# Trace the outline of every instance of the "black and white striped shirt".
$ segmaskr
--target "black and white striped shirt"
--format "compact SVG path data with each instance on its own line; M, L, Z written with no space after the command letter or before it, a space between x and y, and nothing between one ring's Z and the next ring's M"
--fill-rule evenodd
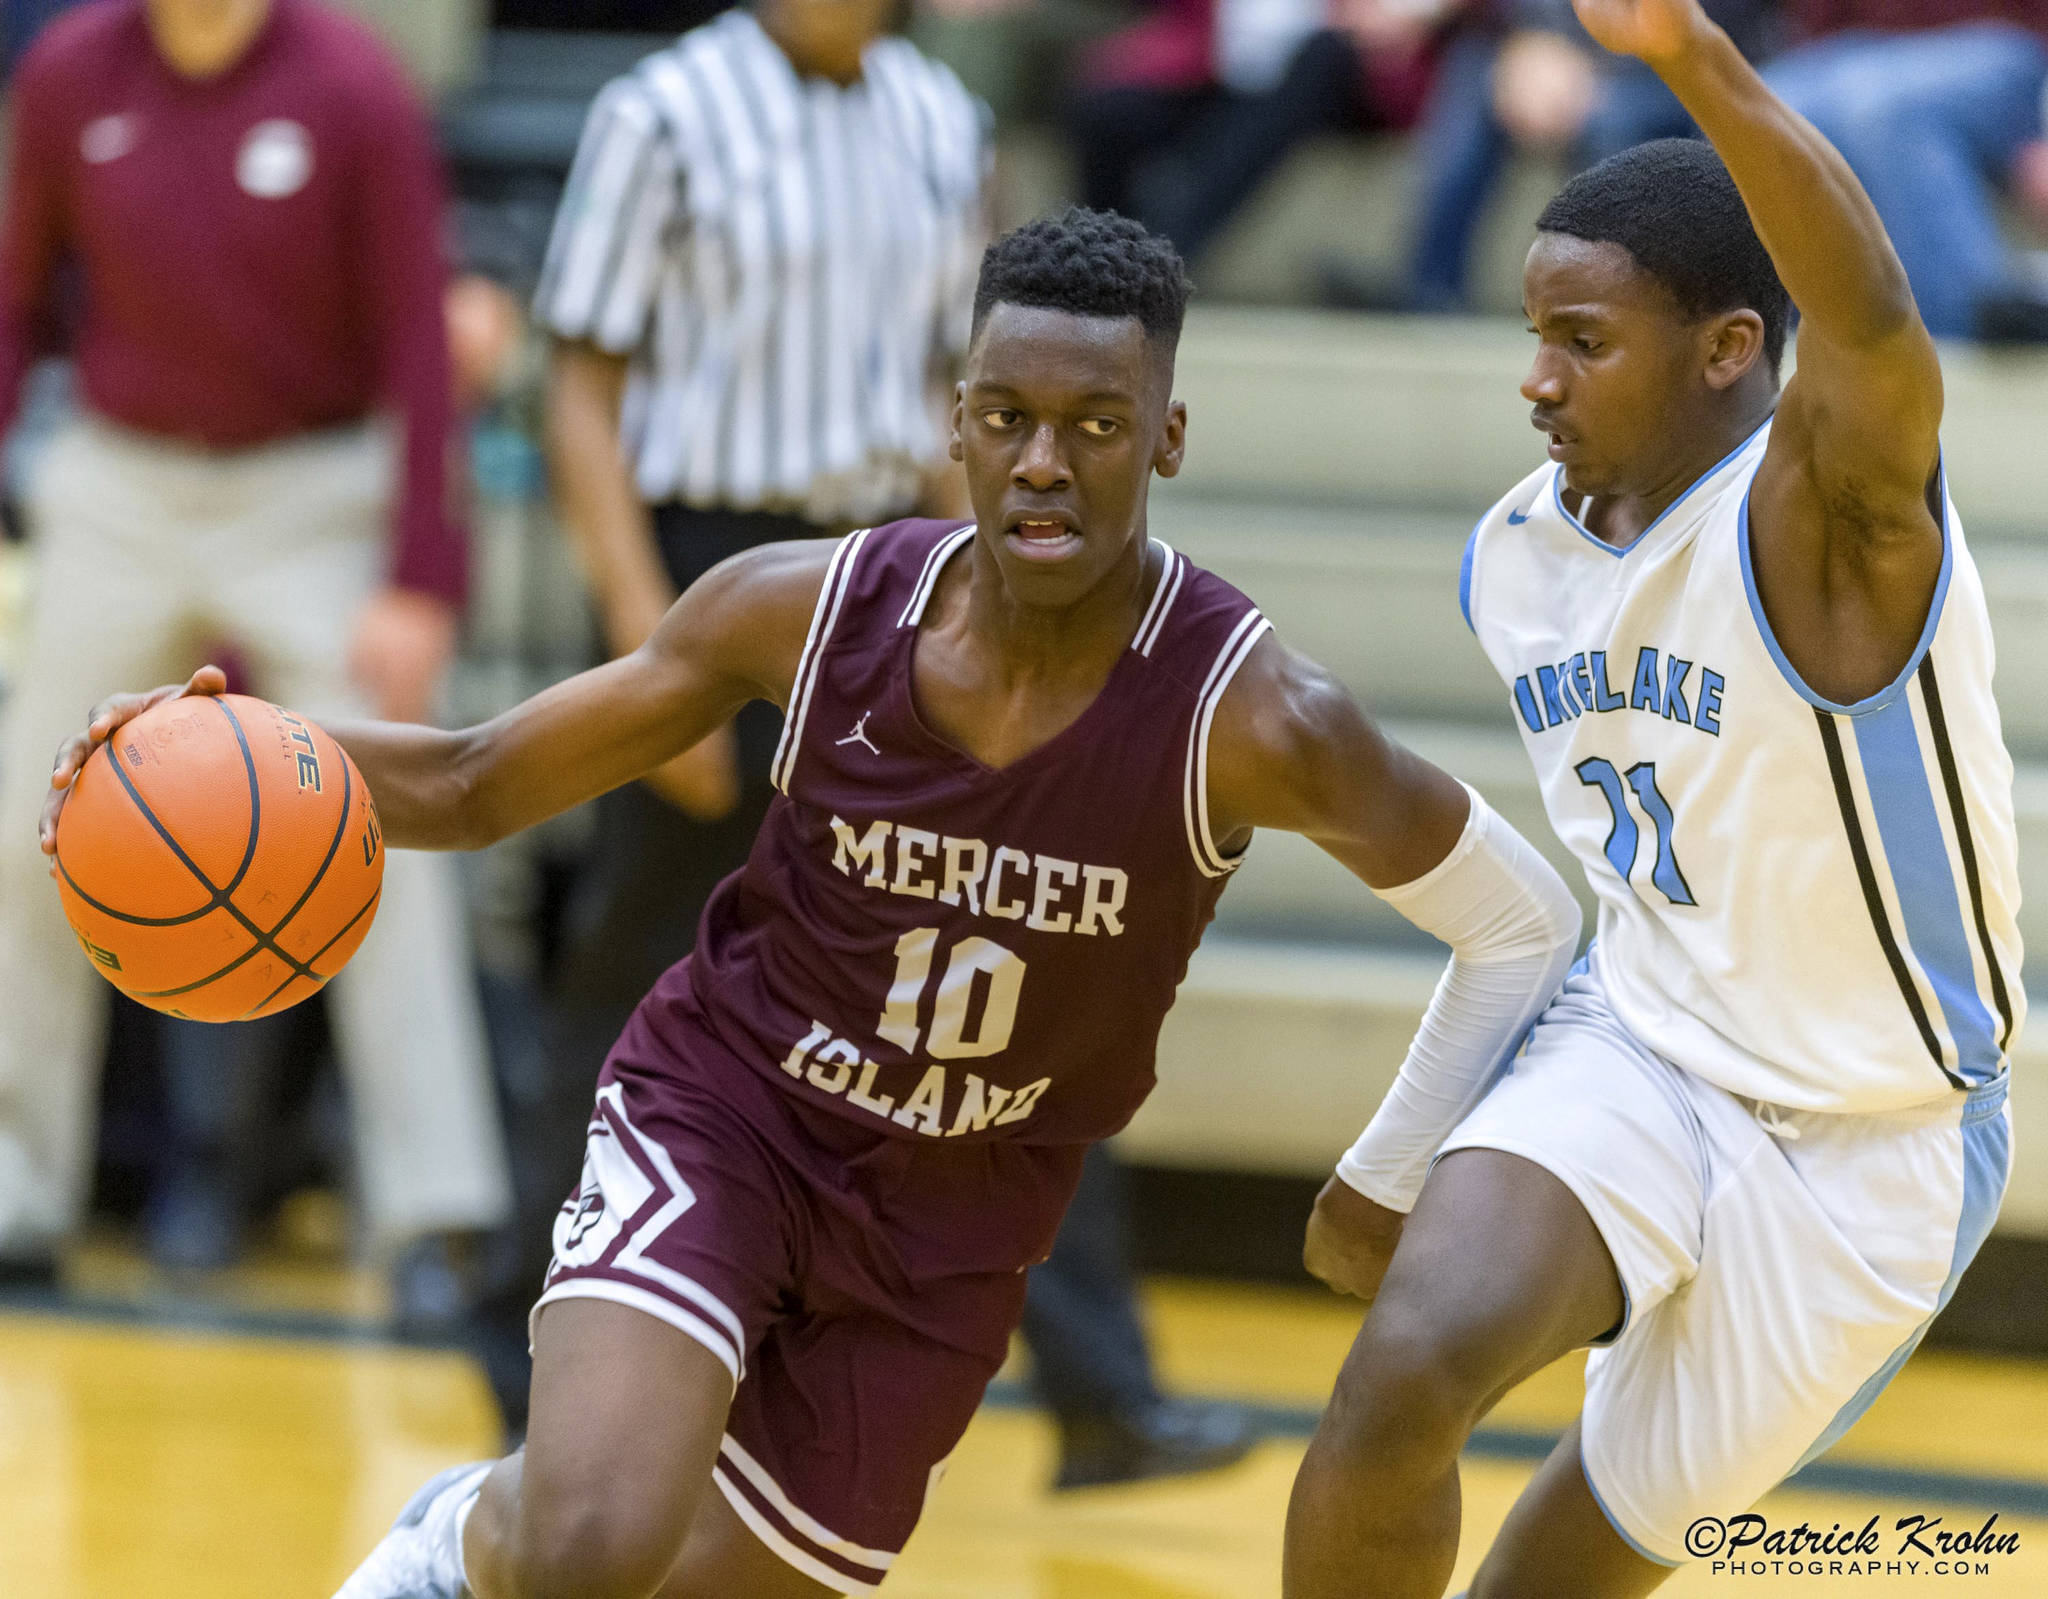
M802 78L749 11L734 10L693 31L607 86L595 100L557 217L535 309L544 328L631 358L622 433L644 501L794 511L821 522L867 519L910 508L922 466L940 451L931 381L936 364L962 351L984 227L981 193L989 157L985 112L948 69L894 36L869 46L856 84Z

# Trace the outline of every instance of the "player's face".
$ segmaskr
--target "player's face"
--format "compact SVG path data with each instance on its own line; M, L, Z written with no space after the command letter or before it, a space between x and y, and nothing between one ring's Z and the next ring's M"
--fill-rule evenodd
M1540 232L1524 266L1524 309L1540 344L1520 392L1532 405L1532 423L1548 437L1550 457L1564 465L1566 486L1584 496L1603 496L1655 490L1673 457L1690 450L1694 402L1704 397L1701 328L1685 319L1667 291L1620 245Z
M990 310L969 353L966 374L956 392L951 453L964 463L969 493L982 536L1014 593L1032 604L1070 604L1091 590L1144 536L1148 478L1178 473L1184 440L1185 408L1170 399L1171 361L1134 318L1105 318L999 303Z

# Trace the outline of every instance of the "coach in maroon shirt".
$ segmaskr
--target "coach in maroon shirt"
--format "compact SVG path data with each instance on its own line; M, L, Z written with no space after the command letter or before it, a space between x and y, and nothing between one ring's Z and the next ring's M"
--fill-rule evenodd
M465 584L466 543L447 513L446 474L452 407L442 305L441 182L428 121L397 66L362 26L304 0L101 0L58 19L24 61L13 87L13 153L0 266L0 432L12 422L24 372L53 340L59 263L71 256L82 273L74 349L85 400L95 413L137 432L227 452L357 421L387 404L403 416L405 441L389 574L395 595L377 603L440 646L424 659L444 663ZM400 624L384 615L369 656L391 653ZM402 675L364 661L393 692Z
M27 647L0 733L0 1048L0 1263L44 1260L75 1216L83 1193L97 992L65 930L28 838L51 752L83 706L123 684L185 674L206 640L228 639L249 664L255 690L318 718L363 713L422 721L452 651L465 583L466 541L450 510L448 472L453 404L443 303L442 188L429 122L396 63L362 25L311 0L94 0L50 23L22 60L12 85L12 151L0 261L0 432L11 426L30 364L61 345L74 354L83 407L43 451L24 492L39 556ZM370 1224L385 1242L492 1224L505 1205L502 1160L464 952L457 885L443 863L392 858L376 926L329 1008L351 1077Z

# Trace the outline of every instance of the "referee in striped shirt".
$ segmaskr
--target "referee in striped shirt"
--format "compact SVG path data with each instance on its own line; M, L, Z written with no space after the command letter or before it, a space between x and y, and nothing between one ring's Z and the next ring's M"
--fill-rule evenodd
M985 227L983 189L989 158L986 114L949 70L883 30L896 0L764 0L701 25L605 88L596 98L559 212L537 296L537 319L557 338L549 390L549 454L556 494L597 596L608 648L622 654L642 643L682 588L723 557L767 541L815 536L916 511L945 456L938 421L964 339ZM685 813L702 818L731 814L747 787L765 788L767 758L741 730L737 764L730 738L710 740L657 781Z

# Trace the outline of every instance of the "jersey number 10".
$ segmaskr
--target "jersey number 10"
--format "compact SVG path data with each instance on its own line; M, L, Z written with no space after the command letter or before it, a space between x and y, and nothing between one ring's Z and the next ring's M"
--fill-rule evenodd
M1674 904L1692 906L1697 904L1676 859L1672 836L1675 824L1672 808L1657 786L1655 762L1641 762L1621 773L1605 758L1593 757L1582 761L1574 768L1582 783L1601 790L1612 812L1613 824L1604 846L1604 855L1624 881L1630 881L1639 848L1640 830L1628 803L1629 789L1650 821L1656 833L1656 858L1652 873L1653 884Z
M1009 1045L1027 964L1015 953L985 938L970 935L951 947L934 1002L932 1024L925 1048L934 1059L976 1058L998 1053ZM907 930L896 943L897 968L877 1029L879 1036L911 1055L919 1053L919 1006L929 980L939 929L926 927ZM987 978L987 993L974 1039L964 1036L977 975Z

